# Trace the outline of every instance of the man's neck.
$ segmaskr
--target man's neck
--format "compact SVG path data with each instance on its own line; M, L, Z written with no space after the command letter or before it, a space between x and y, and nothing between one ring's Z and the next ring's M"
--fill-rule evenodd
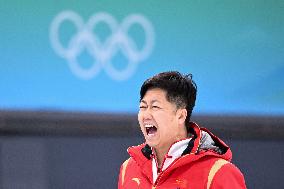
M169 150L172 145L173 144L177 141L178 141L187 137L187 131L185 127L184 128L181 132L181 134L177 136L175 140L171 143L170 143L164 147L157 148L153 149L155 150L158 166L158 168L161 168L162 165L165 157Z
M158 168L161 168L162 166L162 164L166 155L169 150L170 146L169 147L162 149L155 149L157 164L158 162Z

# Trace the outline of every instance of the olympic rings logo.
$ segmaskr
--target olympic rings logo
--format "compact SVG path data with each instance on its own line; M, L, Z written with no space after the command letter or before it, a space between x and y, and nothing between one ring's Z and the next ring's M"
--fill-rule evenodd
M55 52L64 59L66 59L72 72L77 76L83 79L90 79L97 75L102 69L113 79L118 80L127 80L135 71L139 62L146 59L149 56L153 49L155 36L153 27L149 20L148 20L143 16L139 14L132 14L123 19L122 24L118 24L114 17L105 12L100 12L92 15L85 25L84 20L76 13L72 11L63 11L56 16L52 22L50 28L50 36L51 44ZM73 36L67 45L67 47L63 47L59 37L59 30L63 22L68 21L73 23L78 32ZM131 28L133 24L137 24L141 26L145 35L145 39L144 46L139 50L134 40L128 36L128 30ZM93 32L98 23L106 23L111 32L111 35L107 37L104 43L101 42L97 35ZM112 58L120 49L122 53L128 60L128 65L122 70L116 69L112 64ZM93 60L92 66L85 68L81 67L78 61L78 57L83 51L85 48Z

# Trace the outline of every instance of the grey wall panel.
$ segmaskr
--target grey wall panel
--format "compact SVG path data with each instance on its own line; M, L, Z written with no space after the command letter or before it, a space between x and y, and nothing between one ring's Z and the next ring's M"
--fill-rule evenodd
M121 164L128 156L126 150L128 146L139 144L144 140L140 137L87 137L41 137L21 136L17 137L2 137L0 141L2 146L1 165L2 189L29 189L33 188L46 189L92 189L96 188L101 189L108 189L117 187L118 172ZM284 164L282 160L282 156L284 147L284 141L240 140L224 140L231 146L233 153L233 161L241 170L245 175L248 188L253 188L264 189L268 188L273 189L279 189L284 188L284 183L282 180L282 174L284 170Z

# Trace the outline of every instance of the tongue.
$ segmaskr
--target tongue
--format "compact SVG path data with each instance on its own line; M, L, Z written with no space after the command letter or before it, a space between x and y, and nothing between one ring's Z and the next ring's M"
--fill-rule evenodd
M149 129L148 134L152 134L156 133L157 129L158 128L152 127L150 128Z

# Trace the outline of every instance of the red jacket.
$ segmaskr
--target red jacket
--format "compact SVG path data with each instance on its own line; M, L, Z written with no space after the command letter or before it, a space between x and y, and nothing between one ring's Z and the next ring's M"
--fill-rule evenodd
M145 144L129 148L128 151L131 157L122 164L120 171L118 189L188 189L246 189L244 177L238 168L230 162L232 155L231 151L227 145L221 140L204 128L200 128L194 123L192 123L191 127L194 134L189 143L188 144L187 151L177 158L165 169L158 173L154 182L153 179L153 158L155 158L149 146ZM208 133L209 138L214 141L214 145L210 147L206 146L201 133Z

